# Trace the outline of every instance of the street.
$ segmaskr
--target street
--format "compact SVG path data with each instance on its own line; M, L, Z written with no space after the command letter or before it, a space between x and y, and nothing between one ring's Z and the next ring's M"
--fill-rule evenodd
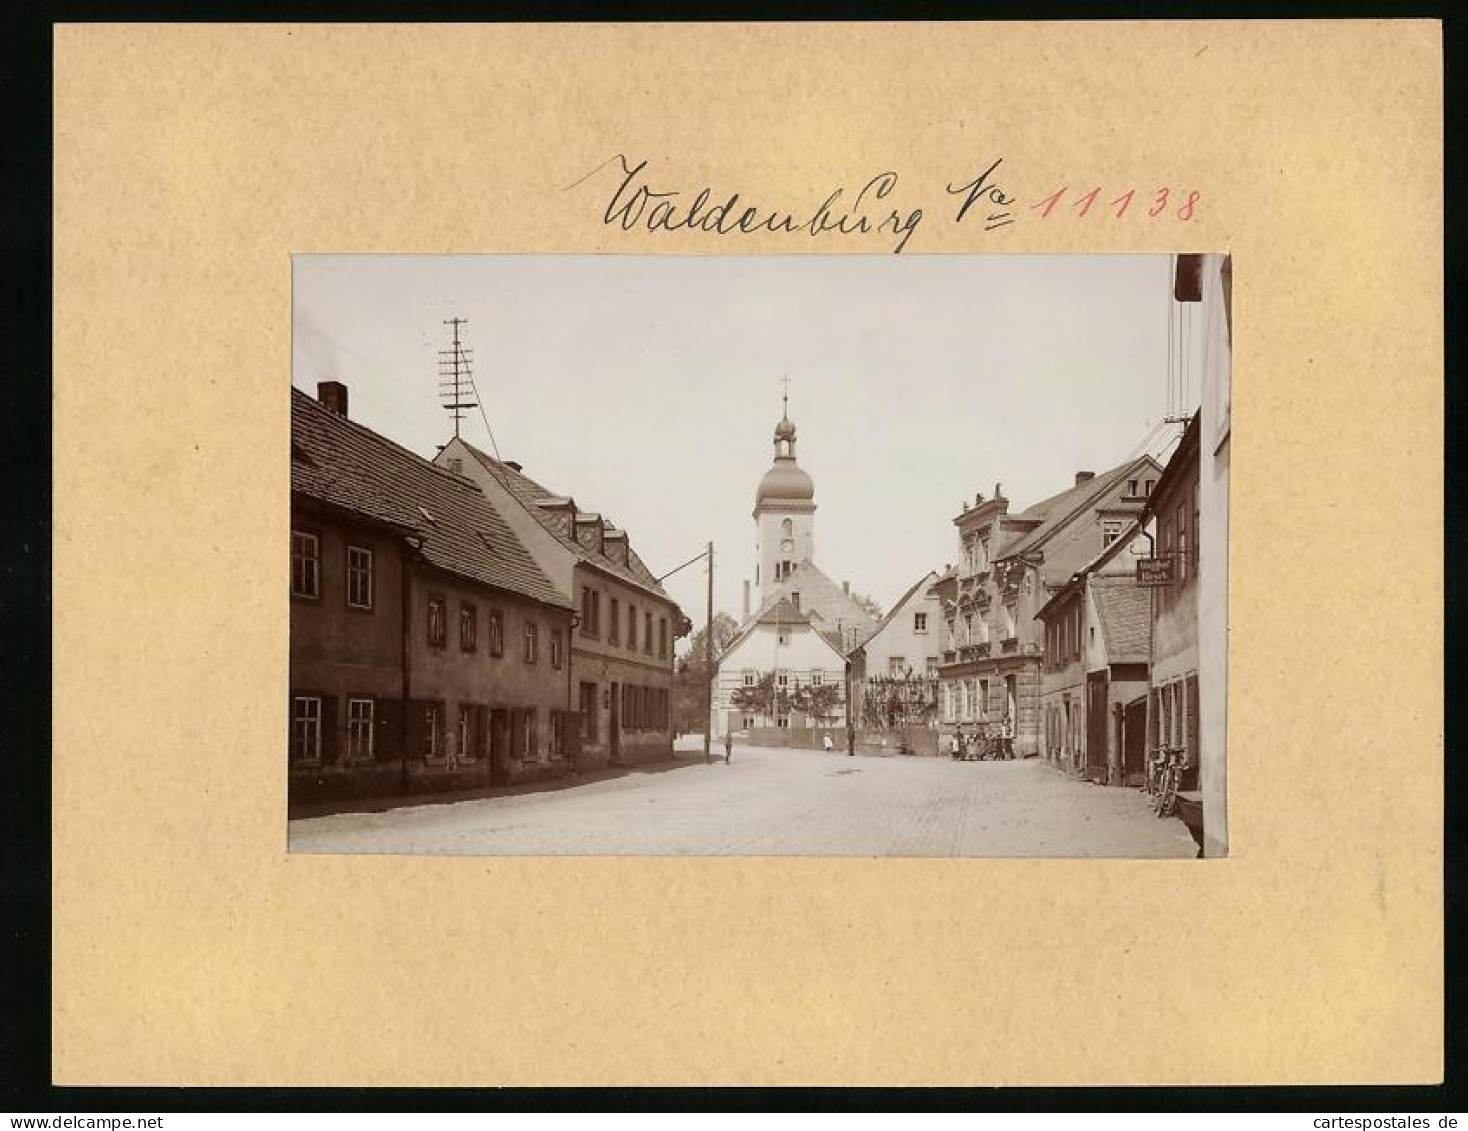
M1156 819L1139 790L1079 783L1040 761L958 763L947 758L884 757L735 746L731 763L704 764L701 751L681 750L677 759L619 776L553 790L399 808L379 813L348 813L290 821L291 852L492 855L812 855L822 856L1194 858L1197 847L1181 821Z

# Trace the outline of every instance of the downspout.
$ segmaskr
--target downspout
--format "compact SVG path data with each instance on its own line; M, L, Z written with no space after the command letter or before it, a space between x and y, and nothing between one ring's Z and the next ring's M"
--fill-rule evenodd
M423 539L410 536L404 539L408 551L403 556L400 584L401 659L400 726L400 764L402 793L407 794L409 787L409 709L411 690L411 571L422 549Z

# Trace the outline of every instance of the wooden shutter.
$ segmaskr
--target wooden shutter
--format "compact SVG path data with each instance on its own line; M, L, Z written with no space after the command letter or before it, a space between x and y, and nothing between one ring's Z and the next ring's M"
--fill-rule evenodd
M488 756L489 748L489 734L490 712L488 706L478 705L474 707L473 723L474 733L474 755L476 759L483 759Z
M512 758L522 758L525 752L524 747L524 719L525 711L521 708L513 708L510 712L511 736L510 753Z
M1196 764L1199 758L1198 731L1198 687L1196 675L1187 677L1186 686L1186 740L1189 763Z
M422 760L427 731L425 713L429 705L426 701L414 699L408 701L408 712L404 727L405 751L409 758Z
M404 754L403 714L401 701L396 699L376 699L374 703L374 723L376 731L374 738L374 756L376 761L385 762L399 759Z
M321 761L323 765L335 765L339 748L339 739L340 723L338 717L339 698L335 696L322 696L320 711Z

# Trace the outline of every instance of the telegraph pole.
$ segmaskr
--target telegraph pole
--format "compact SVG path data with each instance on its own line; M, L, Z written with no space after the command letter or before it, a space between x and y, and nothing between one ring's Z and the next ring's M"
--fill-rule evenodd
M453 416L454 438L458 440L460 433L460 422L464 415L464 410L479 407L477 402L467 399L473 389L470 365L473 351L463 347L459 333L459 327L468 321L456 316L450 319L444 320L443 324L452 328L452 344L450 350L439 350L439 395L445 402L444 408Z
M705 689L706 707L706 721L704 739L704 750L706 765L711 761L711 735L713 727L713 639L712 635L713 621L714 565L713 544L710 540L706 548L708 571L705 640L705 670L707 677Z

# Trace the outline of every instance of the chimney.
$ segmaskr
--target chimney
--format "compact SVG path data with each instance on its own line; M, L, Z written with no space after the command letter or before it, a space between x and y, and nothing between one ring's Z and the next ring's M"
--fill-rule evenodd
M1077 471L1075 474L1075 485L1079 486L1095 478L1095 473L1091 471Z
M516 472L520 472L524 469L521 464L515 461L506 460L502 462L512 470Z
M746 619L750 616L750 600L751 592L749 579L743 580L743 618Z
M343 383L335 380L318 382L318 402L328 410L343 417L348 417L348 387Z

